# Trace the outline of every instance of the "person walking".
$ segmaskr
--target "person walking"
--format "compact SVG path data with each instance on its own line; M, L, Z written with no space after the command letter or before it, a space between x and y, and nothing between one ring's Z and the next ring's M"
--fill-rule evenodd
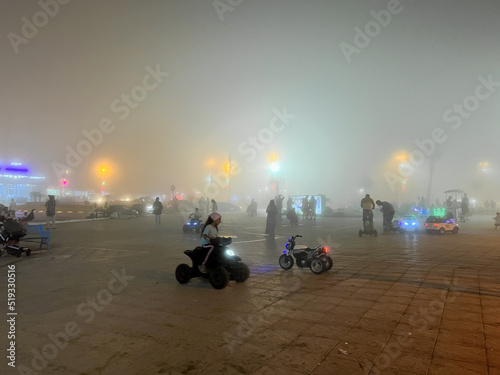
M17 206L15 201L14 198L12 198L9 205L9 210L12 216L13 217L15 218L16 216Z
M49 229L50 223L52 223L52 229L56 229L55 224L56 204L55 197L54 195L48 195L49 199L45 202L47 221L47 226Z
M269 238L273 238L274 240L275 234L275 230L277 214L277 208L275 204L274 200L270 200L269 204L266 209L267 216L265 234L269 234Z
M160 200L159 199L157 196L153 204L153 213L155 216L155 223L157 224L161 224L161 217L163 209L163 206Z
M216 213L218 210L216 201L213 199L212 198L210 205L211 205L210 210L211 208L211 213Z

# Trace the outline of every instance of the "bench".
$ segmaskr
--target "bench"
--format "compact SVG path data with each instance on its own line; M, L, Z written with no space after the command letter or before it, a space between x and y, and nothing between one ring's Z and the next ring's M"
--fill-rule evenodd
M44 230L43 225L40 224L36 225L26 225L27 231L27 235L19 240L21 241L28 242L40 242L40 250L44 244L47 245L47 249L50 249L50 242L51 238L50 234L50 230Z

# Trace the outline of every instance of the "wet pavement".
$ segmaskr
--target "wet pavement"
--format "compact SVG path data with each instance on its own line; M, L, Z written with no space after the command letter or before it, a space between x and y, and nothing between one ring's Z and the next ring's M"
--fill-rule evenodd
M174 273L177 265L189 261L182 251L198 246L199 234L182 232L183 216L163 215L161 225L155 225L153 216L135 219L101 220L61 223L52 232L51 250L34 250L31 257L16 258L5 254L0 258L0 294L3 317L0 327L0 342L5 352L16 355L10 359L4 355L0 365L1 374L404 374L500 374L500 230L495 232L491 216L475 216L461 226L458 234L426 235L423 231L382 235L380 217L375 222L379 237L359 236L360 218L321 218L292 228L284 218L278 227L276 239L270 240L263 234L266 217L262 214L254 218L236 213L224 214L219 234L233 237L232 249L250 266L251 276L245 283L231 282L225 289L215 290L206 279L194 279L186 285L177 284ZM315 275L308 269L281 270L277 262L287 240L293 234L303 234L301 242L310 246L329 245L335 265L326 273ZM8 275L15 276L15 295L9 295L15 306L8 316Z

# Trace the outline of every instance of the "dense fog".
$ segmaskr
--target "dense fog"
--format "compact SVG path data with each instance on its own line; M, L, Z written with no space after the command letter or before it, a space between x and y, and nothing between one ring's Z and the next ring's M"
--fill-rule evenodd
M325 194L334 208L358 201L368 192L377 199L411 203L421 196L443 202L445 189L461 189L480 204L487 199L499 200L500 76L498 43L500 4L496 1L363 1L300 0L132 1L22 1L1 4L1 89L0 112L2 144L0 163L23 162L34 174L46 176L47 186L58 187L65 178L67 190L103 190L114 199L162 195L169 197L174 184L176 193L187 199L201 194L222 201L233 200L245 206L252 197L263 202L277 194ZM273 161L280 167L271 170Z

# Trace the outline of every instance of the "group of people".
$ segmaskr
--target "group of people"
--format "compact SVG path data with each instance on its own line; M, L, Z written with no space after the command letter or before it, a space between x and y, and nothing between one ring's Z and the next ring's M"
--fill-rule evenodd
M0 217L3 221L11 219L14 220L18 220L19 222L27 224L27 222L35 219L35 209L31 209L30 211L24 211L23 216L19 217L16 216L17 206L13 198L10 203L9 207L4 206L0 211ZM51 224L53 229L55 229L56 202L54 195L48 195L49 199L47 200L45 204L47 220L47 226L49 229Z
M392 221L395 214L395 210L392 204L386 201L377 200L374 202L370 195L366 194L364 198L361 201L361 207L363 210L363 221L368 220L373 228L373 209L375 209L376 205L381 207L381 211L383 214L383 223L384 231L388 231L392 225Z
M217 212L218 210L217 204L215 200L210 198L201 196L198 202L199 206L199 209L200 213L204 213L208 214Z
M314 196L312 196L309 200L307 195L304 199L303 197L301 209L303 213L303 216L304 220L316 220L316 208L317 202Z
M274 238L275 234L276 221L282 217L284 195L279 195L270 201L266 209L267 216L265 233L271 238ZM316 220L316 206L317 202L314 196L307 196L302 199L301 211L302 210L304 220ZM293 204L291 197L289 197L286 203L286 216L290 221L290 225L299 225L298 217Z
M492 208L490 209L495 209L496 207L496 203L493 199L491 200L486 200L484 203L484 208L487 209Z
M205 212L209 214L212 213L216 213L218 209L216 201L213 199L206 198L202 196L199 201L199 208L196 208L194 212L189 216L189 220L195 218L199 221ZM153 203L153 213L155 216L155 224L161 224L161 217L164 207L158 196ZM174 198L174 206L177 199L178 198Z

